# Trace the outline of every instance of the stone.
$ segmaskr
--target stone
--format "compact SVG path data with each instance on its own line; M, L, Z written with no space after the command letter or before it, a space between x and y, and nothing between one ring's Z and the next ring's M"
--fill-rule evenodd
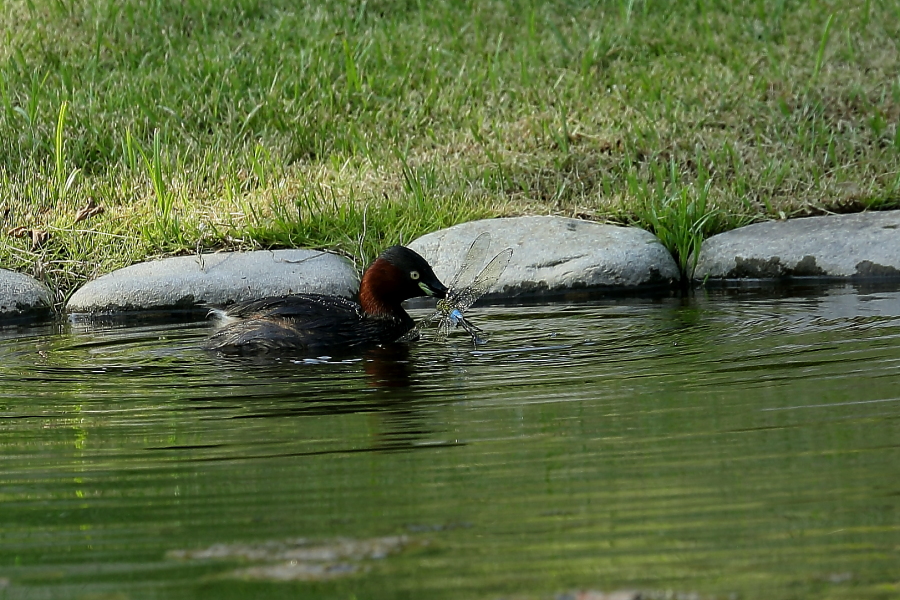
M318 293L351 297L358 288L358 275L351 261L337 255L319 251L294 249L288 250L219 253L174 257L135 264L100 277L87 283L72 295L66 308L69 313L110 313L126 311L190 308L201 304L224 305L244 300L295 293Z
M891 278L900 279L900 211L887 211L813 217L753 224L708 238L702 245L694 277L699 280L822 278L849 278L858 279Z
M564 293L576 290L629 291L667 287L680 280L679 270L673 258L654 235L644 230L553 216L530 216L481 220L461 224L423 236L409 244L410 248L420 253L433 267L438 278L448 286L460 267L467 251L477 236L483 232L491 233L491 243L486 261L507 247L514 249L510 262L498 282L487 292L487 297L496 298ZM458 282L462 287L472 282Z
M52 293L46 285L27 275L12 271L0 269L0 319L44 316L50 313L52 308Z

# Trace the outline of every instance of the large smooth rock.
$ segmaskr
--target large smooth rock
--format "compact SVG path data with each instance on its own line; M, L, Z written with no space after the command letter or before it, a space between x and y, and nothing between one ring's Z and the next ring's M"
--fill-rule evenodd
M487 292L490 297L510 297L532 294L558 293L573 290L636 290L647 288L670 286L680 278L679 270L673 258L654 235L641 229L615 226L553 216L524 217L492 219L469 222L426 235L412 242L409 247L423 255L433 267L438 277L448 286L458 271L470 246L477 236L483 232L492 234L487 260L508 246L514 250L511 261L497 283ZM458 282L463 286L472 282Z
M229 252L168 258L136 264L113 272L87 283L73 294L67 305L67 311L99 313L178 308L188 308L200 304L222 305L261 297L294 293L320 293L350 297L358 287L358 278L355 268L348 259L325 252L295 249L247 252Z
M29 276L16 272L0 269L0 319L48 315L52 307L52 295L49 289L42 283Z
M900 210L814 217L754 224L714 236L704 241L694 275L695 279L777 279L797 277L844 278L900 278Z

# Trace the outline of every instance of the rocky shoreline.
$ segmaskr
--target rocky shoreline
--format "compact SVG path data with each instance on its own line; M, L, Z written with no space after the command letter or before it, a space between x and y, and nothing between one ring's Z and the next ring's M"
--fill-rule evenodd
M584 292L636 293L674 288L682 282L676 262L655 236L645 230L552 216L531 216L473 221L423 236L408 245L430 261L440 279L451 280L471 242L482 232L491 233L491 254L511 246L514 252L508 268L487 296L493 300ZM168 258L136 264L92 280L74 293L65 307L67 314L95 315L196 308L208 304L224 304L257 297L304 292L352 296L358 287L358 274L350 260L333 254L312 250L238 251ZM697 284L720 285L749 282L834 281L900 281L900 210L824 216L753 224L708 238L703 243L692 278ZM0 268L0 321L47 318L52 315L52 294L44 284L28 276Z

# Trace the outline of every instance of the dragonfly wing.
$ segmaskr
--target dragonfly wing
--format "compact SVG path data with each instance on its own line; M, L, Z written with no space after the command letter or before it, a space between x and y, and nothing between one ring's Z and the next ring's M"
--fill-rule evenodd
M461 312L467 310L477 299L481 294L477 292L474 288L470 286L457 291L453 298L453 307Z
M476 300L486 293L498 280L507 267L513 252L511 248L507 248L496 255L478 275L470 286L458 291L453 305L462 312L472 306Z
M471 286L481 290L482 294L495 284L507 267L513 252L512 248L507 248L498 253L478 275Z
M433 312L427 316L422 318L419 322L418 326L421 330L431 325L445 316L445 312L438 309Z
M491 240L491 236L489 232L483 232L474 240L466 253L462 264L450 284L449 289L453 290L463 287L469 286L476 276L477 269L481 267L487 255Z

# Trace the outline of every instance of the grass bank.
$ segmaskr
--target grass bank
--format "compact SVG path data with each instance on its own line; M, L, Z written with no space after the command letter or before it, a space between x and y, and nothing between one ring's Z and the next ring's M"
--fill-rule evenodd
M458 222L493 215L551 213L642 225L656 232L678 255L685 256L701 237L754 220L900 206L900 5L889 0L671 2L664 0L428 2L395 1L155 0L0 0L0 265L47 280L62 301L82 280L150 256L203 249L307 246L337 249L367 261L380 247Z

